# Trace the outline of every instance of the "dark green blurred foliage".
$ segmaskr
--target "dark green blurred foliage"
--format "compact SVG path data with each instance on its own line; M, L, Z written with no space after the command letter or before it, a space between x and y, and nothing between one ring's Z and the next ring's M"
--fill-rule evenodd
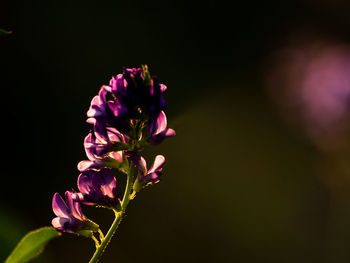
M0 36L5 35L7 35L13 33L11 31L7 31L3 29L0 28Z
M17 243L25 232L25 225L24 227L25 222L22 222L21 218L20 213L15 214L14 212L11 212L3 206L1 206L1 212L0 223L1 227L0 232L0 240L2 249L1 250L1 260L3 261L11 250Z
M2 187L0 205L17 212L13 215L1 207L1 256L6 255L26 231L49 224L54 215L51 210L51 198L56 191L61 193L75 186L78 173L75 165L84 158L83 139L90 127L84 122L90 101L101 85L107 84L111 75L119 73L123 66L132 67L147 63L152 74L156 74L168 87L167 93L169 126L177 131L177 135L147 153L146 158L151 161L155 154L163 154L167 159L163 178L159 184L139 193L128 208L127 214L105 254L102 262L315 262L344 263L349 261L350 217L347 202L349 187L345 182L349 176L337 177L322 176L322 172L347 169L345 154L340 158L322 153L301 135L293 132L285 123L265 92L263 80L265 69L262 62L273 50L279 48L289 32L310 29L328 37L338 37L350 41L346 2L328 8L326 4L319 5L313 1L305 1L237 3L233 9L222 2L171 2L153 3L145 1L78 4L64 7L50 7L47 2L21 3L15 1L7 3L0 11L0 26L17 32L0 39L1 57L2 122L3 140L6 156L1 173ZM33 262L87 262L93 253L94 245L90 240L72 235L66 234L49 244L45 253ZM107 229L114 217L110 211L87 208L86 214ZM331 178L334 185L342 185L342 191L332 188L326 178ZM3 229L10 229L7 222L16 225L10 234Z

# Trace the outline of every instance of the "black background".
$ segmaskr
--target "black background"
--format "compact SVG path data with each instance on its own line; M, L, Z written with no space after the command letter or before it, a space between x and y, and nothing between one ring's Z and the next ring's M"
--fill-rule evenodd
M168 116L169 126L176 129L177 135L145 154L151 160L155 154L164 154L167 159L163 180L153 188L139 194L128 210L128 214L107 250L103 262L349 262L349 236L344 235L343 228L350 232L350 221L334 224L330 223L333 206L330 192L315 174L315 161L320 154L305 138L292 132L280 118L275 108L266 95L264 88L265 59L272 52L283 46L293 33L313 34L346 42L350 41L349 4L345 1L245 1L235 2L213 1L164 1L160 2L142 1L77 2L56 4L45 1L28 2L8 1L0 5L0 27L14 32L0 38L2 156L0 203L0 224L1 257L5 258L22 235L32 229L49 224L54 215L51 210L51 195L76 187L77 163L84 158L83 139L91 127L85 121L90 101L102 85L107 84L111 76L120 73L123 67L136 67L148 63L151 72L167 85ZM69 234L51 242L37 262L87 262L93 252L93 242ZM106 228L112 219L112 213L86 208L86 213ZM340 214L349 214L345 209Z

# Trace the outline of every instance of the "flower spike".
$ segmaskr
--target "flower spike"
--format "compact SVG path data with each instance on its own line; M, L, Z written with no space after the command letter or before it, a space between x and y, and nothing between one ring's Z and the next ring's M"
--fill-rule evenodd
M139 68L124 68L122 73L112 77L108 85L102 86L97 95L93 97L87 112L87 122L94 126L84 139L84 147L87 159L79 162L78 167L80 174L77 181L79 192L67 191L63 199L57 192L53 195L52 208L56 216L52 221L52 225L58 230L85 236L92 238L95 242L96 250L89 263L97 263L125 214L126 209L128 204L142 188L160 181L165 160L164 156L158 154L149 170L146 161L141 155L142 150L147 146L160 144L166 138L175 136L175 130L167 127L167 118L164 111L168 103L162 96L168 88L156 77L151 75L147 65L143 65ZM111 209L115 214L115 218L108 232L104 236L98 225L86 218L81 211L81 205L95 206ZM114 174L120 172L126 176L123 196L121 194L119 185ZM97 235L101 236L98 242Z

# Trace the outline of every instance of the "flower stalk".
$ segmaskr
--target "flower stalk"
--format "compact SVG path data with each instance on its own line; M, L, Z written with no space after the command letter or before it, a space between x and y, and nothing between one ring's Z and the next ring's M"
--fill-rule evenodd
M135 167L132 162L130 162L129 167L129 169L127 177L127 181L124 194L121 203L121 209L118 213L116 210L114 210L115 214L115 218L106 235L99 246L95 248L97 249L89 262L90 263L97 263L102 255L117 229L125 213L125 211L130 200L132 200L131 195L134 177L136 171Z

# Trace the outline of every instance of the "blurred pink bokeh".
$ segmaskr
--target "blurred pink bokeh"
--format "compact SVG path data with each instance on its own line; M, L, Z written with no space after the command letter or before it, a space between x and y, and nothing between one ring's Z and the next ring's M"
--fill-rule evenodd
M280 108L283 115L288 122L299 128L318 146L325 150L330 150L337 149L345 144L349 130L350 104L350 46L342 43L318 40L299 41L301 42L288 45L278 51L269 58L267 74L267 84L269 93Z

